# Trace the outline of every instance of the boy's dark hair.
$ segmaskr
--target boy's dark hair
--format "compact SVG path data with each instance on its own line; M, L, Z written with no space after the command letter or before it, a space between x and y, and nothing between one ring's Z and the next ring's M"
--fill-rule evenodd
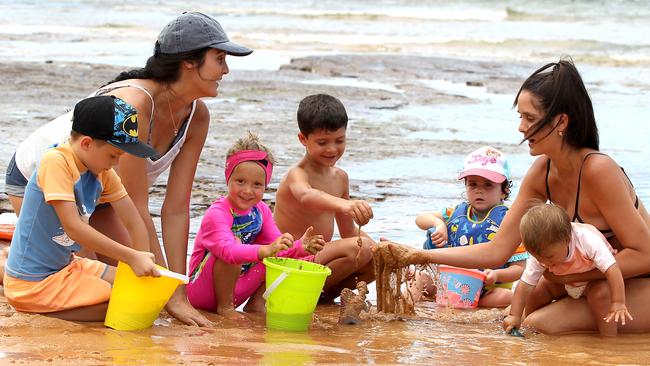
M527 251L533 254L541 254L545 248L551 245L570 242L571 236L572 229L570 220L564 209L556 205L543 203L536 201L532 207L524 214L520 222L520 233L523 244Z
M204 63L206 54L210 47L208 47L196 50L174 54L170 54L160 53L158 42L154 51L154 55L149 58L144 68L121 72L117 77L104 85L106 85L129 79L151 79L163 83L171 83L178 80L180 73L180 66L183 61L193 62L199 67Z
M599 151L599 136L591 100L581 77L570 58L562 59L556 63L548 63L536 71L524 82L516 96L513 106L517 106L519 96L523 90L531 92L537 99L540 105L536 106L545 113L541 120L537 123L522 141L522 143L533 136L543 128L551 123L558 114L567 114L569 121L563 140L569 145L575 148L590 148ZM546 70L552 67L550 71Z
M70 135L70 139L71 141L75 141L87 135L71 130ZM97 139L93 138L98 145L102 145L106 143L106 141L99 139Z
M327 131L335 131L341 128L347 128L348 118L345 108L339 99L326 94L314 94L306 97L300 102L297 113L298 126L301 133L306 136L315 131L321 129Z

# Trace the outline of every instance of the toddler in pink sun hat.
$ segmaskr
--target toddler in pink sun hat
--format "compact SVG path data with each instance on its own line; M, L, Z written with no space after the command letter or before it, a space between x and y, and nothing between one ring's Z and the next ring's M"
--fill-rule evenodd
M495 183L502 183L510 178L509 166L505 154L496 149L489 146L484 146L467 155L464 164L464 168L460 173L458 179L462 179L472 175L481 176ZM509 194L509 187L503 188L504 194Z
M423 213L417 216L416 225L427 232L426 240L423 245L424 249L431 249L472 245L491 241L499 227L508 209L503 203L508 198L512 184L507 158L505 154L497 149L489 146L484 146L466 155L463 167L457 179L465 181L465 200L458 204L430 213ZM487 277L479 305L497 307L509 305L512 294L510 290L512 283L521 276L527 255L523 249L519 250L502 266L494 269L485 269ZM425 287L433 285L425 281Z

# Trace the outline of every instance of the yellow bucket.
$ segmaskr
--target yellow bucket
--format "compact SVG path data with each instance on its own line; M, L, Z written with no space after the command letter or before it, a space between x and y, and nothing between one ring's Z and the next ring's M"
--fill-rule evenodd
M332 273L328 267L315 263L289 258L270 257L263 260L266 270L266 282L267 288L263 296L266 301L266 324L268 328L298 331L305 331L309 326L326 278Z
M118 330L137 330L151 327L153 323L179 284L188 283L188 277L159 267L161 277L137 277L127 263L119 262L104 324L109 327Z

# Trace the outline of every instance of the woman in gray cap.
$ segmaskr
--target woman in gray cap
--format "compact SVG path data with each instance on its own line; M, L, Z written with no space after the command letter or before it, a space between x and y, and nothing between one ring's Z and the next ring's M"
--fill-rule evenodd
M165 260L162 254L158 237L149 209L149 188L160 174L170 168L165 197L161 211L162 237L169 270L185 274L188 242L190 196L197 164L207 135L210 118L208 109L200 98L218 96L219 81L229 72L226 55L248 56L253 50L231 42L218 22L205 14L186 11L164 27L155 44L154 55L149 58L144 68L124 72L90 95L115 95L135 107L140 121L139 138L153 146L159 155L145 159L127 156L121 158L117 169L124 185L136 205L149 231L149 243L131 243L136 249L154 252L159 264L164 264ZM71 126L71 113L67 113L39 128L19 145L7 168L6 189L15 212L19 213L26 184L44 151L54 144L66 142ZM128 242L129 236L109 204L97 209L90 218L90 224L108 236L120 242ZM184 287L179 288L167 305L167 311L183 323L204 326L212 323L188 303Z

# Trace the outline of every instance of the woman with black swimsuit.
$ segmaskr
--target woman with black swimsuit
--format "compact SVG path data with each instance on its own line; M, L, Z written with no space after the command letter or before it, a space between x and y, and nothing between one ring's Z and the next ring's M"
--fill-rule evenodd
M519 225L522 216L534 202L548 200L562 207L573 220L590 224L601 230L617 251L616 259L626 280L626 305L635 320L619 326L618 332L625 333L650 331L650 315L646 310L650 297L650 279L642 278L650 272L650 214L638 198L628 177L612 158L599 152L599 137L590 97L578 72L571 61L562 61L548 64L533 73L523 84L514 102L520 117L519 130L527 142L532 156L540 156L532 165L525 176L518 194L491 244L413 252L414 262L438 263L469 268L487 268L503 262L513 253L521 241ZM591 314L604 312L609 306L609 290L602 273L594 271L564 276L544 275L551 281L561 283L592 281L591 286L597 288L597 296L590 296L589 300L564 298L536 310L529 306L526 310L528 314L524 324L549 334L561 334L598 331ZM545 291L538 286L535 291Z
M580 217L579 212L580 184L581 180L582 172L585 162L589 156L596 154L597 155L607 155L599 152L590 152L585 155L582 161L578 175L578 179L577 190L575 201L574 213L570 221L574 222L585 223L585 221ZM546 165L546 189L547 197L550 202L554 202L551 196L548 180L550 171L551 164L551 160L549 158ZM615 235L612 229L597 229L608 239L613 238ZM637 195L635 193L635 198L634 207L638 208L639 204L639 200ZM631 185L632 184L627 175L621 166L621 170L625 175Z

